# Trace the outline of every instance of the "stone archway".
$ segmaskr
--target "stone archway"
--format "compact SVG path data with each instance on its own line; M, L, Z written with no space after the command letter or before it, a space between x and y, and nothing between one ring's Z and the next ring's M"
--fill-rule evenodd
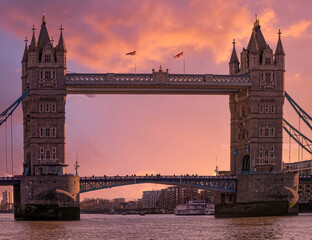
M250 171L250 157L249 155L245 155L242 159L242 171Z

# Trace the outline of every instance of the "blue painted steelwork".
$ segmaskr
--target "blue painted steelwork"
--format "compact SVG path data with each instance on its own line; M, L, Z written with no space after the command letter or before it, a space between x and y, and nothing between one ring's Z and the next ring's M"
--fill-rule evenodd
M285 92L285 96L288 101L297 113L302 120L306 123L308 127L312 130L312 127L309 121L311 121L312 123L312 117L307 114L293 99L289 96L287 92Z
M20 177L0 177L0 186L6 186L19 185L20 183Z
M283 129L288 133L290 137L296 141L301 147L311 154L312 154L312 140L311 140L294 127L287 121L283 118ZM312 122L312 118L293 100L287 92L285 92L285 96L288 101L302 120L305 122L308 127L312 130L312 126L311 126L310 122Z
M292 138L304 149L311 154L312 154L312 140L311 140L300 132L288 122L284 119L283 120L283 128L290 136ZM302 141L300 139L301 137Z
M28 94L29 92L28 88L15 102L4 111L0 114L0 127L8 118L9 117L10 117L18 106L24 99Z
M82 193L96 190L128 185L146 183L162 184L169 185L178 185L186 187L191 187L204 189L208 189L218 191L236 193L236 177L229 176L227 177L203 176L168 176L156 175L154 176L115 176L107 177L80 177L80 193Z

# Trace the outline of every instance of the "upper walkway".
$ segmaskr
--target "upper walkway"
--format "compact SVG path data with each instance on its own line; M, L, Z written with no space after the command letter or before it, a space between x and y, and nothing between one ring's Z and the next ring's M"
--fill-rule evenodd
M225 94L236 93L243 88L248 88L252 86L250 79L250 75L233 75L191 74L170 74L167 72L154 72L151 74L116 74L112 73L100 74L93 74L71 73L66 74L66 89L68 94Z

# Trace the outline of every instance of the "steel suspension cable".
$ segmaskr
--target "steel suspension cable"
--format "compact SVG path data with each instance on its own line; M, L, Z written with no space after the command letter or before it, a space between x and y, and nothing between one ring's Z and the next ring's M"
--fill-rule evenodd
M11 116L11 157L12 171L12 177L13 175L13 113Z
M5 152L6 164L5 162L6 168L6 174L8 171L7 164L8 166L7 155L8 155L7 152L7 124L5 121Z

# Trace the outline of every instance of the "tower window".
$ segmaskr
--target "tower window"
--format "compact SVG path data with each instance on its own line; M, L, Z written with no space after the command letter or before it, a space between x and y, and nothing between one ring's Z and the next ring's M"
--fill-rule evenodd
M54 138L56 137L56 128L51 128L51 137Z
M265 129L265 135L264 133L265 137L269 136L269 129Z
M40 138L44 138L45 135L44 128L40 128L40 132L39 130L40 134Z
M56 147L52 147L52 159L55 160L56 158Z
M267 57L265 59L265 65L270 65L271 63L271 58Z
M46 104L46 112L50 112L50 105L48 104Z
M46 150L46 159L49 160L51 156L51 154L50 150Z
M44 110L44 107L42 103L40 103L39 106L39 111L41 114Z
M50 80L51 78L51 71L45 71L45 79Z
M275 133L274 128L271 128L270 131L270 136L273 137L274 137Z
M264 157L268 158L269 154L268 149L265 149L264 156Z
M50 129L48 127L46 130L46 138L49 138L50 136Z
M44 159L44 149L42 146L40 149L40 159L44 160L42 159Z
M263 137L263 128L260 128L259 131L259 136L262 137Z
M275 105L271 105L271 113L275 113Z
M269 113L269 105L265 105L265 113Z
M45 62L51 62L51 55L50 54L46 54L45 57Z
M271 80L271 74L269 73L265 73L265 80L268 84Z
M56 104L54 103L52 103L51 107L51 111L54 112L56 112Z
M259 113L263 113L263 105L261 103L259 106Z

